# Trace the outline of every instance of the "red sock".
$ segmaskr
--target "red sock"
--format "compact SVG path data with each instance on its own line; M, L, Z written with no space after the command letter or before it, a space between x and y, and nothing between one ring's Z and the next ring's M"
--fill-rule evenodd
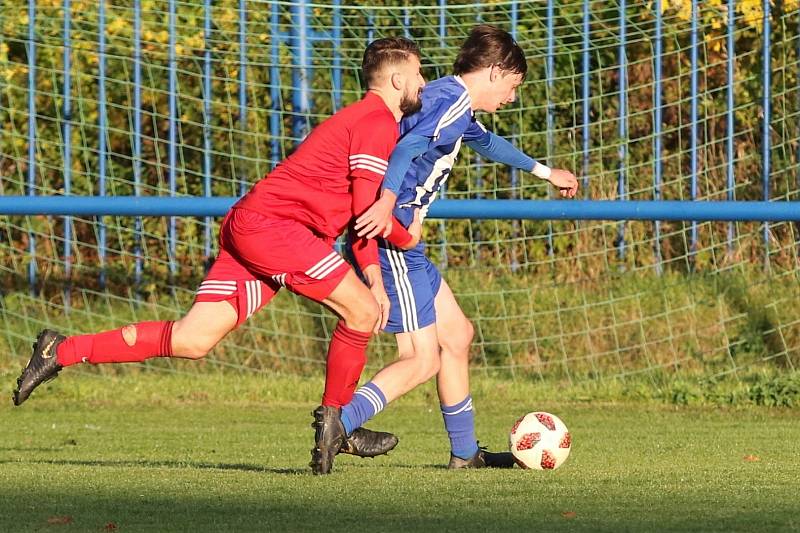
M372 333L355 331L345 326L343 322L339 321L330 342L327 358L325 389L321 405L340 407L350 402L355 390L366 362L366 349Z
M129 345L124 339L122 330L130 326L96 334L75 336L69 337L57 347L57 355L58 363L63 366L68 366L83 362L88 362L94 364L109 363L140 362L152 357L163 356L168 357L172 355L171 341L173 321L159 321L157 322L142 322L134 324L136 331L136 340L133 345Z

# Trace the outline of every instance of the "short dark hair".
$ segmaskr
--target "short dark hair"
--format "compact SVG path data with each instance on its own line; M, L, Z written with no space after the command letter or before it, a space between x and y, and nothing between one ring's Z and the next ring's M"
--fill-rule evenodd
M407 60L410 54L420 58L421 56L419 48L412 40L401 37L391 37L378 39L369 44L365 50L362 62L362 72L365 80L368 87L372 84L378 72L387 64L396 64Z
M492 25L482 24L474 27L460 49L453 68L456 75L462 75L495 65L506 71L521 74L524 80L527 73L527 63L524 52L509 33Z

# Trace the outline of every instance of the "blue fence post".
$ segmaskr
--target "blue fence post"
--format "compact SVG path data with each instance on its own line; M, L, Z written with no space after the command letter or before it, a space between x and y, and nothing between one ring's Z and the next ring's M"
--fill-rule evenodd
M271 5L270 20L271 33L270 62L270 96L271 102L270 125L271 147L271 164L273 169L281 159L281 145L280 141L281 121L281 115L280 68L280 44L281 38L279 18L279 4L274 3Z
M239 173L238 179L239 185L239 196L244 195L247 187L247 178L242 171L242 167L246 161L245 152L246 143L244 138L249 137L249 131L247 125L247 45L246 37L247 33L247 11L246 0L239 0L239 89L238 93L239 105L239 116L240 138L239 149L240 165L237 165Z
M734 80L735 58L735 42L734 38L735 24L735 0L728 0L727 12L728 16L727 31L727 102L726 120L727 124L726 147L727 160L726 164L727 176L726 185L728 202L735 199L734 154L734 138L735 134L734 109ZM727 231L727 250L729 255L733 253L734 223L729 221Z
M439 41L440 47L443 51L446 46L446 18L447 0L439 0ZM447 244L446 225L444 221L440 221L439 226L441 237L441 243L440 248L441 252L440 263L441 268L446 268L448 261ZM447 190L446 181L441 184L440 193L440 198L445 199Z
M546 95L546 140L547 146L546 151L549 160L552 156L554 151L554 135L553 137L555 108L553 101L554 79L554 40L554 20L555 16L554 11L554 0L548 0L546 8L547 30L546 74L546 82L547 86ZM547 237L549 258L553 259L555 254L554 249L553 228L552 221L547 221L548 231ZM552 165L552 160L547 162Z
M444 49L446 45L446 20L447 0L439 0L439 32L440 48ZM512 11L516 3L516 0L512 5Z
M771 45L770 0L763 0L763 61L763 75L762 79L763 103L762 148L762 178L763 200L768 202L770 198L770 160L771 142L770 135L771 113ZM765 254L765 267L769 269L769 222L764 222L763 235Z
M212 165L211 154L212 147L211 136L211 46L210 42L211 36L211 0L204 0L204 57L203 80L203 115L204 119L203 130L203 165L204 187L204 197L212 197L211 182ZM205 217L204 224L204 262L208 270L212 257L212 217Z
M583 34L582 57L582 100L583 122L582 126L583 162L583 194L584 198L589 198L589 173L590 157L589 153L590 147L590 33L591 29L590 24L590 4L589 0L584 0L583 7Z
M176 143L177 112L176 89L177 84L176 63L176 0L169 0L168 32L169 36L168 58L169 80L169 128L168 135L169 193L172 198L176 193L176 165L177 161L176 152L177 148ZM168 231L169 248L168 253L170 277L174 276L176 269L176 223L175 216L170 216L168 222L169 226Z
M133 121L134 126L133 147L133 159L134 195L138 197L141 193L142 153L142 128L141 121L142 99L142 85L141 81L142 59L141 36L142 14L141 0L134 0L134 98ZM141 217L137 217L134 226L134 253L135 257L134 274L135 293L137 298L141 298L142 264L142 235L143 221Z
M698 149L698 47L698 20L699 16L697 0L691 0L691 26L690 35L691 39L690 50L690 165L690 197L693 201L697 199ZM691 269L696 258L698 233L697 226L697 221L692 220L691 225L691 235L689 257Z
M618 197L620 201L626 199L626 174L627 152L627 68L626 45L626 0L621 0L619 8L620 28L620 41L618 53L619 59L619 89L620 93L619 102L620 107L619 114L619 135L620 139L619 156ZM624 260L625 252L625 221L620 221L617 239L618 257Z
M63 110L62 115L64 144L63 149L64 194L68 197L71 193L71 169L72 165L71 142L72 117L71 104L71 0L64 0L63 7L64 14L63 19L63 41L64 45L63 58ZM72 216L64 216L64 244L65 280L64 297L65 307L68 311L71 306L72 242Z
M333 4L333 28L332 33L333 47L333 62L332 77L334 96L334 100L333 113L337 112L342 107L342 68L341 70L342 58L341 50L342 42L342 20L340 0L335 0Z
M98 101L99 141L98 152L99 166L98 170L99 176L99 196L106 196L107 159L107 145L106 141L107 129L106 86L106 76L105 72L106 62L105 10L105 0L100 0L98 4L98 76L99 90ZM106 270L105 266L106 248L106 226L103 217L98 217L98 252L100 265L99 282L100 289L104 289L106 285Z
M655 0L656 32L655 38L654 77L654 156L654 184L653 197L656 201L661 200L662 174L662 83L663 27L661 0ZM656 220L654 224L654 234L655 267L658 274L662 274L662 262L660 221Z
M311 35L308 25L306 0L300 0L291 6L293 22L291 29L292 41L292 52L294 59L292 94L293 98L293 135L297 143L301 142L308 132L308 124L307 115L309 111L309 90L308 69L310 65L309 58L309 46Z
M35 98L36 76L36 44L35 35L36 13L36 0L28 0L28 110L28 159L27 194L35 197L36 157L36 105ZM31 295L36 295L36 237L30 228L28 232L29 246L29 256L28 270L29 288Z

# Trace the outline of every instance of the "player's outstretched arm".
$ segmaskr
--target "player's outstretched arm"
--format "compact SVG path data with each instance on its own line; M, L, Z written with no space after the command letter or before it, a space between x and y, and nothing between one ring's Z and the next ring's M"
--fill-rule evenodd
M525 171L531 172L538 177L546 180L558 188L561 196L567 198L573 198L577 192L578 182L574 175L569 171L561 169L552 169L538 162L517 148L507 140L489 131L483 131L480 135L467 141L466 144L481 155L493 161L503 163Z
M391 155L384 178L382 195L367 211L360 215L356 221L355 228L359 237L372 238L379 235L388 236L386 230L389 224L402 181L411 164L412 160L427 151L430 139L424 136L409 134L400 140Z

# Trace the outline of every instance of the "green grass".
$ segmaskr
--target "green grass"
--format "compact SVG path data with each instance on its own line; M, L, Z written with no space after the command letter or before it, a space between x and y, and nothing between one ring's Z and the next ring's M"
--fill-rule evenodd
M71 374L43 387L25 406L14 408L6 401L0 409L0 531L101 531L112 523L118 531L323 530L376 530L509 531L666 531L786 531L800 528L798 512L800 413L787 409L671 407L633 402L591 404L536 397L538 389L519 383L476 383L478 438L495 449L505 446L507 430L517 415L538 408L559 414L572 429L574 448L566 465L555 472L511 471L446 471L448 448L432 387L425 387L391 406L372 423L372 427L393 430L400 438L400 446L389 456L373 460L339 457L331 477L313 477L307 466L312 439L309 412L321 386L320 379L285 378L161 377L150 375L111 379ZM70 524L50 524L67 516Z

